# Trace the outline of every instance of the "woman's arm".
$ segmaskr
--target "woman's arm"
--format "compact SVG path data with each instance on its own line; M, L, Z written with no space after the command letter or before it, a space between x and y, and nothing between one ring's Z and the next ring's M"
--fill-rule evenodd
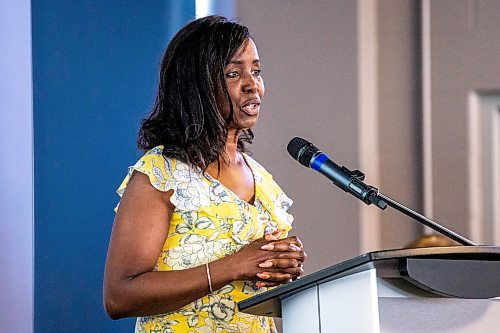
M152 187L147 176L139 172L134 172L120 203L113 228L107 258L104 279L104 306L111 319L134 316L154 315L178 309L187 304L208 294L209 290L208 279L205 265L184 270L161 272L153 271L168 233L169 225L174 208L170 201L173 191L161 192ZM264 238L249 244L236 253L210 263L212 287L216 290L235 280L267 280L266 285L283 283L302 274L302 265L305 255L299 240L292 237L274 242Z

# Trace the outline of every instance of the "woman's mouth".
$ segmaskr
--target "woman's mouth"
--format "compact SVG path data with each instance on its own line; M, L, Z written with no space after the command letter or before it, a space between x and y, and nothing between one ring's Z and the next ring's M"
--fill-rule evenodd
M258 101L250 101L246 103L240 108L246 115L251 116L255 116L259 114L260 108L260 102Z

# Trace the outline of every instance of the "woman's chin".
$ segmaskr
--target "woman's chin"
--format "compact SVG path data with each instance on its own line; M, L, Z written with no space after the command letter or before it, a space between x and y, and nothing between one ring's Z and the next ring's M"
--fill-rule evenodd
M255 117L251 117L255 119L246 119L242 121L238 121L237 123L232 123L229 128L230 129L245 130L253 128L254 126L257 122L257 116Z

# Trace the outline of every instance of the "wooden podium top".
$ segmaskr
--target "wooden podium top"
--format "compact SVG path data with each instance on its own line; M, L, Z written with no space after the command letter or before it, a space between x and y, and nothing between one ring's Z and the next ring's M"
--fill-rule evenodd
M364 254L337 264L306 276L300 279L237 303L240 311L260 315L281 317L281 300L314 286L359 272L373 268L377 269L377 276L381 278L397 278L402 279L416 287L440 296L462 298L489 298L500 297L500 247L494 246L455 246L451 247L441 247L406 249L378 251Z

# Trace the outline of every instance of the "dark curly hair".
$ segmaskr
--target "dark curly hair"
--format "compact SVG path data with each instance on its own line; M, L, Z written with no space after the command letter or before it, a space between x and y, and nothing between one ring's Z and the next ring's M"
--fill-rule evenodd
M148 150L159 145L164 145L163 155L200 167L203 171L223 153L228 133L228 126L233 116L233 109L229 93L225 82L224 69L236 52L251 37L246 27L220 16L208 16L189 23L176 34L169 44L164 54L161 66L159 87L155 103L149 116L142 121L137 141L139 149ZM230 112L228 119L224 119L216 102L217 91L222 92L228 103ZM238 140L238 150L245 151L244 143L251 143L254 135L250 129L242 131Z

